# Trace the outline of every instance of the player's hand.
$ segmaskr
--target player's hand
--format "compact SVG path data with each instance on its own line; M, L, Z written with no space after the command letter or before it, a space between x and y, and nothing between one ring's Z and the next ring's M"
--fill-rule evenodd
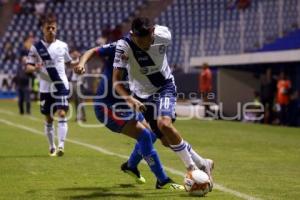
M84 66L80 65L78 65L74 67L74 72L77 74L84 74L85 73L85 69Z
M42 65L43 64L39 63L37 65L36 63L35 71L40 71L42 67Z
M132 108L136 111L144 113L145 111L146 113L146 106L142 103L136 99L132 97L131 97L129 98L128 98L127 102L131 108Z

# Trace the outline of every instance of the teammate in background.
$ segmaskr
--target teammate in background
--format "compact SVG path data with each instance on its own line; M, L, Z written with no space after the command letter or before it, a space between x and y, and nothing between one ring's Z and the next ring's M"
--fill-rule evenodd
M142 184L145 183L145 179L141 175L137 167L137 165L141 160L143 156L151 170L157 178L156 187L158 189L165 188L175 190L184 190L184 187L175 183L168 177L164 171L157 153L153 146L156 139L155 135L149 128L142 114L131 109L128 106L124 100L115 98L113 91L112 77L114 56L115 56L116 43L111 44L108 44L101 47L96 47L85 52L81 58L78 66L73 69L76 73L81 74L85 72L85 68L84 67L86 63L92 56L97 54L105 60L105 63L98 89L94 108L97 119L101 122L105 124L107 128L114 132L121 133L137 140L137 143L133 152L130 157L129 161L125 163L121 166L121 169L135 178L137 182Z
M205 159L198 155L195 151L191 150L190 144L184 141L177 129L171 124L175 118L176 90L174 79L167 61L166 50L171 42L171 33L167 27L152 24L148 18L142 18L133 19L130 36L120 40L117 42L116 53L114 61L113 81L115 89L120 96L124 98L130 107L137 111L143 111L146 119L150 124L153 131L159 136L165 137L172 150L180 157L189 172L198 168L202 169L207 173L211 180L210 191L213 185L211 173L213 166L213 161L209 159ZM122 83L122 75L124 71L128 72L130 87L135 96L131 96Z
M45 117L46 123L45 121L44 129L48 139L49 145L49 156L63 156L64 152L64 144L67 134L68 128L66 116L68 109L68 96L70 92L69 85L65 71L65 66L76 66L78 63L73 62L69 54L68 45L62 41L56 39L57 27L57 21L55 16L49 13L43 20L42 25L43 39L32 45L29 53L26 67L28 72L40 71L40 106L41 112ZM57 127L58 143L58 148L56 150L54 128L53 122L55 113L58 113L58 123Z

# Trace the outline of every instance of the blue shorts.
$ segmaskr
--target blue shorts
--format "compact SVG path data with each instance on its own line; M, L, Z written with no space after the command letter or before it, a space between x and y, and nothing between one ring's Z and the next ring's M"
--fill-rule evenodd
M97 119L102 123L109 129L114 132L120 133L128 121L134 120L142 122L144 118L142 114L138 112L135 112L127 106L125 102L121 102L118 106L118 103L112 105L106 102L101 102L97 101L96 103L95 101L94 109Z
M146 99L136 98L145 104L147 108L147 113L146 111L145 115L149 115L149 117L153 119L157 119L160 116L168 116L173 119L175 119L176 118L175 109L177 99L176 86L171 82L161 88L158 92L151 96Z
M145 113L143 113L144 116L146 120L150 125L153 131L154 131L158 138L162 138L162 134L160 131L157 126L157 118L161 116L168 116L174 121L176 120L176 116L175 109L177 98L176 85L175 87L174 83L170 82L161 88L158 92L151 96L146 99L143 99L136 97L139 100L143 103L144 103L147 109Z
M40 93L40 112L45 115L53 115L58 109L68 111L69 107L68 99L68 95L55 96L50 93Z

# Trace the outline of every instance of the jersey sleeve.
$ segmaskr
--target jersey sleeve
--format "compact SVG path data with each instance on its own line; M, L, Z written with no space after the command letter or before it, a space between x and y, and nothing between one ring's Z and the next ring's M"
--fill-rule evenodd
M96 53L100 56L102 57L106 56L110 56L110 55L113 51L114 47L113 44L104 44L106 45L100 46L96 49Z
M122 39L117 42L115 56L114 61L114 65L113 63L114 68L127 68L128 61L128 57L129 47L126 41Z
M157 25L156 24L154 33L157 38L159 38L160 42L166 44L167 46L171 44L172 38L171 32L170 31L168 27L164 26Z
M69 53L69 49L67 44L66 43L64 48L65 48L64 60L65 58L65 63L71 62L72 60L72 59Z
M26 64L29 64L34 65L38 63L38 55L35 47L32 45L30 49L27 57Z

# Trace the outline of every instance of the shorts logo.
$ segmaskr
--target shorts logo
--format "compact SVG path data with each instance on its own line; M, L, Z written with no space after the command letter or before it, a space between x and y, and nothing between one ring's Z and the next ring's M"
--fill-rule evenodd
M147 74L149 70L147 69L149 68L143 67L145 68L140 68L140 73L143 74Z
M45 100L41 101L40 100L40 105L43 106L45 105Z
M166 47L164 45L160 45L159 48L159 52L160 54L164 54L166 51Z

